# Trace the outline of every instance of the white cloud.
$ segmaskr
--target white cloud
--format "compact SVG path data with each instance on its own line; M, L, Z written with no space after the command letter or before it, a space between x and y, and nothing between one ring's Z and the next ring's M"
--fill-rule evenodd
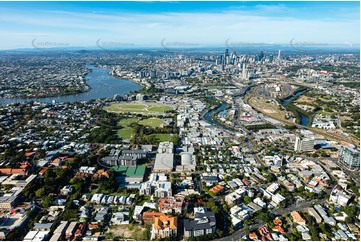
M273 17L268 16L252 15L248 11L237 10L215 13L179 13L145 14L120 13L116 14L80 13L61 11L36 11L32 12L10 11L3 11L0 17L0 25L7 26L13 30L2 31L1 35L7 37L0 40L0 47L7 48L22 45L27 48L32 39L41 36L68 42L75 46L94 46L96 41L100 38L110 41L122 41L139 45L160 45L160 41L165 38L170 41L183 41L197 43L201 45L216 44L223 45L228 38L240 42L261 42L288 43L293 38L302 41L327 43L332 44L348 42L359 43L359 19L343 19L339 20L331 19L300 19L288 17L282 17L282 13ZM262 12L287 11L286 7L282 5L271 6L257 5L256 9L262 9ZM21 31L16 28L28 29L21 34L22 41L18 36Z

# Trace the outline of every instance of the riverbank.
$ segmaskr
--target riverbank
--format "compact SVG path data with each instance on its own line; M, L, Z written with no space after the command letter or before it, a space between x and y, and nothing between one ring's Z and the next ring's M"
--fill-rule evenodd
M88 90L84 92L78 92L74 94L66 95L50 95L46 97L32 98L18 98L12 99L0 100L0 104L7 104L33 101L40 102L50 103L54 100L57 102L65 102L84 101L88 101L93 99L108 98L112 98L116 95L124 95L133 91L138 91L142 89L142 86L131 81L113 77L114 76L109 75L109 69L100 68L92 66L87 66L87 68L91 70L85 77L83 81L88 86Z
M293 104L302 94L303 94L310 90L307 88L299 88L291 95L285 98L276 100L285 108L285 109L292 112L297 118L297 123L298 123L304 126L310 126L312 123L313 115L300 108Z
M134 83L135 84L142 86L144 88L146 88L146 86L142 83L140 79L139 80L138 82L135 78L130 78L122 76L121 77L114 73L114 71L110 71L108 74L113 77L121 80L126 80Z
M209 94L206 98L207 100L213 102L211 103L217 102L218 104L212 108L208 109L205 113L202 113L202 118L210 123L223 128L229 131L235 132L239 131L225 124L216 118L216 115L223 111L228 109L231 108L228 104L220 103L211 96Z

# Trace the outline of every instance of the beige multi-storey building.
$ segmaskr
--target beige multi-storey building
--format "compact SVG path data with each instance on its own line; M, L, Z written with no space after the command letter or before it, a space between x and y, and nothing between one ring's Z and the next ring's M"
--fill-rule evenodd
M154 218L154 222L152 226L152 236L151 240L155 239L156 238L165 238L169 237L170 238L175 238L177 235L178 223L178 219L177 217L159 216L161 217L156 217Z

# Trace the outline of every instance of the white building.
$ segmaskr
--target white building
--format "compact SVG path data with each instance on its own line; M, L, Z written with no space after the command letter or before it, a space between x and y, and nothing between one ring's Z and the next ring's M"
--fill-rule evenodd
M285 197L284 197L278 193L272 196L272 201L278 205L285 200Z
M346 206L350 200L351 198L351 196L344 191L339 185L336 185L334 189L332 191L329 198L329 201L335 204L342 206Z
M258 197L254 199L253 202L260 206L260 207L265 208L267 205L265 202Z
M271 185L267 187L266 191L271 192L269 193L274 193L275 192L279 189L280 185L281 184L276 183L272 183Z
M314 138L304 138L296 137L296 140L294 150L297 151L313 151L314 149Z

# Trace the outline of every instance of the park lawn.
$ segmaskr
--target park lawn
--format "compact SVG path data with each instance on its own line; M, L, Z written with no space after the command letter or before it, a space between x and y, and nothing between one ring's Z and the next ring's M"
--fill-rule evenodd
M129 126L134 123L137 123L138 122L138 118L127 118L120 120L118 123L118 125L123 126Z
M139 124L146 126L149 126L153 128L157 128L161 127L163 121L161 120L163 119L155 118L149 118L147 119L146 119L139 121Z
M120 138L125 139L130 139L134 131L133 128L127 127L125 128L119 129L117 132L117 134Z
M212 90L215 89L226 89L229 87L225 86L208 86L207 88Z
M331 115L336 114L338 113L325 111L321 109L321 110L316 111L316 114Z
M159 106L161 105L157 106L154 105L148 108L148 110L152 112L163 112L172 110L172 108L167 106Z
M19 90L19 92L25 93L30 92L28 93L33 93L37 91L36 89L22 89L24 90Z
M153 134L151 135L160 142L169 142L167 141L177 143L178 138L177 135L171 134Z

